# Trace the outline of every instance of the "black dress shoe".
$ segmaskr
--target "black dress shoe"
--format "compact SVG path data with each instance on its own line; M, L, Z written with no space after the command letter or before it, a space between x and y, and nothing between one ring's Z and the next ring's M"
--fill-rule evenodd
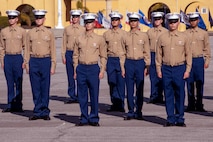
M168 127L175 126L175 124L168 122L167 121L164 125L164 127Z
M199 112L208 112L203 108L196 108L196 111Z
M125 112L125 109L124 108L120 108L110 107L111 108L107 109L107 112Z
M77 103L79 102L77 100L73 100L69 99L69 100L64 101L64 104L68 104Z
M8 112L12 112L12 109L10 108L5 108L7 109L3 109L2 112L4 113Z
M97 127L101 125L97 122L90 122L89 124L92 126L96 126Z
M134 117L126 116L124 116L124 120L129 120L134 119Z
M29 119L30 121L35 120L42 119L38 116L34 116L36 115L29 117Z
M195 108L191 107L187 107L185 110L185 112L190 112L195 111Z
M12 109L12 112L23 112L25 111L21 108L19 109Z
M186 124L184 123L176 123L176 126L182 127L186 127Z
M88 124L89 123L84 123L80 122L80 123L75 124L75 126L87 126Z
M40 118L44 120L51 120L49 116L47 115L45 116L41 116Z
M142 117L137 117L134 119L140 120L144 120L144 118Z

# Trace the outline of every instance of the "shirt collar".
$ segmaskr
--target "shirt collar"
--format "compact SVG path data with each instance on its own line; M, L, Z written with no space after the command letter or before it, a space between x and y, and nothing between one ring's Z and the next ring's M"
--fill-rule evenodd
M139 32L141 31L137 30L133 30L135 31L131 30L130 33L130 34L134 34L139 35Z
M72 27L75 28L79 28L80 25L78 24L73 24Z
M9 30L10 32L13 31L17 31L17 26L11 27L13 26L9 26Z
M169 34L171 36L179 36L179 34L177 30L172 32L170 30Z
M191 27L190 32L198 32L198 27L194 27L196 28L192 28Z
M114 33L118 34L120 30L120 28L116 29L115 31L115 29L111 29L111 32Z
M94 34L94 32L89 32L91 33L86 32L85 35L87 38L92 38Z
M41 27L36 27L36 32L40 31L44 31L44 26L39 26Z
M162 27L154 27L154 32L156 32L160 31L161 32L162 31Z

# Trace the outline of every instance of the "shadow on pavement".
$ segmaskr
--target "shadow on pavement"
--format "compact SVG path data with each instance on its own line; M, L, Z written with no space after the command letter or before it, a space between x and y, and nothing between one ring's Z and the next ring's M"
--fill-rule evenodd
M79 116L75 116L64 114L56 114L56 115L52 117L54 117L61 120L71 123L75 124L79 123L80 119L79 121Z
M156 116L145 116L147 115L143 116L144 120L144 121L157 124L162 125L163 125L167 122L166 119Z
M64 102L70 98L66 97L56 96L54 94L54 96L50 96L50 100L54 100Z
M109 104L99 103L99 113L105 114L106 115L110 115L120 117L124 117L125 113L126 112L109 112L106 110L110 108L110 105Z
M33 111L31 110L24 110L24 112L10 112L13 114L25 117L28 117L33 116Z
M186 112L184 113L189 113L199 115L210 117L213 117L213 112L211 111L201 112L193 111L189 111L191 112Z
M2 109L2 110L6 108L7 108L7 104L0 104L0 109Z
M213 100L213 96L203 96L203 99L206 99Z

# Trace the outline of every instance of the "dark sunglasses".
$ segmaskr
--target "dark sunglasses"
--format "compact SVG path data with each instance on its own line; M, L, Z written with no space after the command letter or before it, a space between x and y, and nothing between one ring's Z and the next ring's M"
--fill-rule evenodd
M117 18L112 18L111 21L119 21L121 19Z
M41 19L45 17L42 15L38 15L40 16L35 16L35 19Z
M199 19L197 18L191 18L190 17L189 22L196 21Z
M129 23L130 22L136 22L140 20L136 19L130 19Z
M72 18L79 18L81 16L76 15L72 15Z
M95 21L93 20L85 20L84 23L86 24L93 23Z
M8 16L8 19L13 19L17 18L17 16Z
M170 19L169 24L177 23L179 21L177 20L171 20Z
M155 21L163 19L160 17L156 18L154 18Z

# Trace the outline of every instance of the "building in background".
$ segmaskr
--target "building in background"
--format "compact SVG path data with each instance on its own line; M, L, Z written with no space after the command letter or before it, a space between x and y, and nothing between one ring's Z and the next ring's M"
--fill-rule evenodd
M85 12L89 12L98 13L100 10L107 19L108 15L111 11L118 11L124 15L124 19L122 21L122 28L128 31L129 27L126 23L126 18L125 16L128 11L133 11L138 12L139 10L143 12L144 16L144 20L148 22L151 21L150 17L151 11L161 11L166 13L171 12L180 12L181 9L184 13L196 11L196 8L201 14L201 16L206 26L206 30L212 31L211 25L209 21L209 17L210 11L213 11L213 1L211 0L169 0L148 0L150 1L144 0L1 0L0 10L1 16L6 16L5 11L9 9L17 9L22 13L20 19L20 24L23 26L30 26L35 24L33 15L31 11L34 9L44 9L48 11L46 15L46 20L45 25L54 28L62 28L70 24L70 18L69 11L72 9L81 8ZM150 28L145 25L141 24L140 28L143 32ZM179 30L185 30L186 26L182 23Z

